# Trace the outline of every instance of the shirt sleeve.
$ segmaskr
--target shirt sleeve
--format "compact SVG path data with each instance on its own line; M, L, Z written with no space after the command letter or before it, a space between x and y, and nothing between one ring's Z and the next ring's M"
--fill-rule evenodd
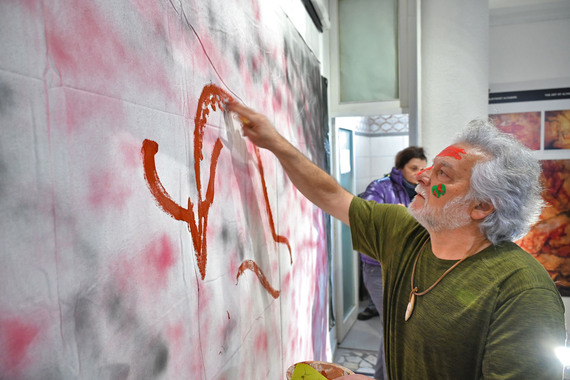
M417 228L421 228L417 222L408 212L406 208L398 205L388 204L380 204L373 201L367 201L354 196L349 209L349 213L350 225L353 249L362 253L384 264L389 259L385 255L392 255L403 250L405 244L409 242L408 234L412 232Z
M565 334L564 307L557 291L550 289L530 289L511 297L497 307L489 328L482 365L483 379L562 379L563 371L563 366L555 354L554 348L565 345Z

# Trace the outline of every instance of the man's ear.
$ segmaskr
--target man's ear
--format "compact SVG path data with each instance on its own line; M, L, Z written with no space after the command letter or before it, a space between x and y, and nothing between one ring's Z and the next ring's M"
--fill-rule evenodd
M492 213L495 209L493 205L489 202L485 202L481 201L481 202L476 203L472 210L471 211L471 215L472 219L477 220L481 220L483 219Z

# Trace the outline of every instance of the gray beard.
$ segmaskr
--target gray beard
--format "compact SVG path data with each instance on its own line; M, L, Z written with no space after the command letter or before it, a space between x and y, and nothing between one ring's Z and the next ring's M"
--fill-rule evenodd
M442 209L433 208L427 201L427 197L424 197L424 204L423 208L417 209L412 208L413 202L415 204L417 197L408 208L409 213L423 226L430 232L440 232L448 230L453 230L467 225L472 221L467 209L468 195L462 197L453 199L447 203L445 205ZM423 191L421 194L424 195Z

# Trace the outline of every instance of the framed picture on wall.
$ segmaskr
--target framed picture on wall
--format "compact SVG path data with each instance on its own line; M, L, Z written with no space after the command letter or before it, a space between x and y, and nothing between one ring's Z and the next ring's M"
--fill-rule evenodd
M515 112L517 113L493 114L489 115L489 116L497 128L504 132L512 134L527 147L533 150L540 150L541 112Z
M570 110L559 110L557 111L545 111L545 133L544 137L545 149L570 149Z
M570 296L570 160L541 160L543 171L541 178L545 190L542 194L547 206L542 211L539 222L534 225L526 236L516 242L520 246L535 257L548 271L563 296Z

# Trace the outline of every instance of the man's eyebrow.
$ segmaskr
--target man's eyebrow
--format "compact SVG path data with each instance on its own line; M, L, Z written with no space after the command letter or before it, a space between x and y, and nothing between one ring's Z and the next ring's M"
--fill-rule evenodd
M454 167L452 163L441 158L439 158L434 159L434 166L436 165L440 165L447 168L454 169Z

